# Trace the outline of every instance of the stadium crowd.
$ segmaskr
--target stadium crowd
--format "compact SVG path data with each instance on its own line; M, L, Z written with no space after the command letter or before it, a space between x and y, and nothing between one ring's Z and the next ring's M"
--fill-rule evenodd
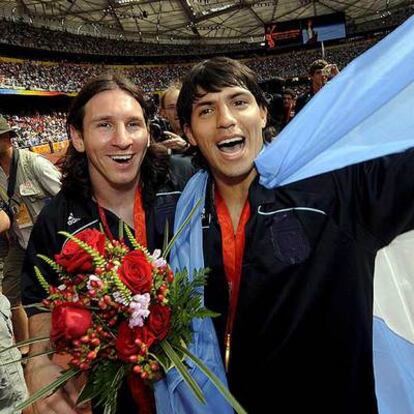
M66 114L59 112L53 112L49 114L35 114L5 115L5 117L10 124L18 128L18 134L13 140L14 145L20 148L31 147L38 145L62 141L66 140L67 136L65 126Z
M107 66L92 64L55 63L48 62L8 61L2 60L0 64L0 88L20 88L32 90L46 90L51 91L74 92L79 90L87 79L107 69L119 70L124 72L126 76L134 80L148 93L166 88L174 79L181 78L187 71L191 65L187 64L148 66ZM308 63L320 57L320 50L307 50L303 51L295 51L263 58L255 57L244 61L256 72L260 81L268 80L276 76L285 78L306 77ZM326 59L335 62L341 68L372 45L377 39L351 42L338 46L331 47L326 49Z
M159 65L155 66L109 66L93 64L84 64L24 61L0 58L0 89L15 89L53 91L58 91L68 93L78 91L88 79L106 70L120 71L140 85L148 96L167 87L173 81L182 77L192 64ZM55 142L67 139L64 123L65 114L55 112L48 115L36 114L9 114L7 117L11 124L19 127L21 132L15 143L18 147L32 147L41 144ZM256 57L245 61L259 76L259 80L264 81L277 77L287 79L306 79L308 75L308 67L309 63L320 57L321 50L305 50L286 53L263 58ZM325 49L326 59L331 62L335 62L340 69L353 59L375 43L378 39L371 39L334 46ZM304 82L292 86L296 97L304 93Z

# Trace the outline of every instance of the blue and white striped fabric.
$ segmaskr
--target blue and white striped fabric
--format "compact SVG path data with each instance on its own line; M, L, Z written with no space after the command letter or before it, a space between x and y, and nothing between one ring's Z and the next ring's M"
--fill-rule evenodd
M272 188L388 154L399 152L414 146L414 16L396 30L353 62L320 91L283 131L278 138L258 156L256 163L262 185ZM414 282L414 264L410 272L406 272L405 257L398 254L397 238L395 250L393 245L379 255L375 291L374 346L374 359L377 395L380 414L414 414L414 308L413 304ZM200 206L191 223L176 242L172 254L174 268L196 269L204 266L202 242L201 216L204 206ZM181 197L177 207L176 228L182 223L198 200L204 200L207 175L201 171L191 179ZM162 386L163 382L168 381L169 373L156 390L157 410L164 399L175 401L182 397ZM411 255L414 250L414 238L411 234L406 242ZM202 344L207 347L217 347L217 340ZM181 410L180 414L200 411L189 407L187 412ZM215 398L214 391L210 389L209 398ZM161 413L180 413L172 409ZM183 388L179 392L192 392ZM195 331L201 327L196 323ZM208 337L215 338L213 333Z

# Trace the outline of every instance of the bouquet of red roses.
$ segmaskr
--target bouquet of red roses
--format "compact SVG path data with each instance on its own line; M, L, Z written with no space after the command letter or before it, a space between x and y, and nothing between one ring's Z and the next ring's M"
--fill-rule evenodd
M140 406L140 412L149 412L148 385L160 378L170 367L176 367L199 400L203 401L203 395L198 385L189 374L183 359L190 358L206 374L239 413L245 413L242 408L218 379L196 358L185 348L192 340L191 320L215 315L203 307L198 288L205 284L205 270L198 271L190 281L186 271L174 274L159 250L151 254L135 240L129 228L125 225L125 231L131 248L122 240L110 240L101 232L95 229L88 229L77 233L76 237L68 233L60 232L68 239L61 252L53 259L39 255L58 274L59 286L50 286L39 269L35 267L36 276L48 295L42 305L52 313L52 324L50 338L35 338L36 341L50 339L55 352L70 354L69 368L52 384L41 389L17 408L22 409L59 387L66 381L82 372L87 371L87 382L78 399L79 404L93 399L95 404L104 406L106 413L115 413L118 391L124 380L128 380L133 396ZM163 251L166 256L172 243Z

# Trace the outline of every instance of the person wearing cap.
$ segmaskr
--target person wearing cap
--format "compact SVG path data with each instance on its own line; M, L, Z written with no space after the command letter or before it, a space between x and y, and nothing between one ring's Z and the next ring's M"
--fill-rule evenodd
M310 65L309 69L310 87L308 91L297 98L296 105L296 114L301 110L320 89L326 84L328 80L337 75L339 71L336 64L329 64L326 60L322 59L317 59Z
M48 200L60 191L60 174L54 165L45 158L26 149L17 149L12 146L12 139L18 135L18 128L10 126L6 119L0 115L0 197L11 220L11 226L8 232L9 246L8 252L5 258L2 285L3 294L8 298L12 306L12 319L16 341L18 342L28 338L28 326L26 313L21 305L21 290L20 285L21 271L25 252L32 228L41 210ZM25 353L24 347L21 351Z

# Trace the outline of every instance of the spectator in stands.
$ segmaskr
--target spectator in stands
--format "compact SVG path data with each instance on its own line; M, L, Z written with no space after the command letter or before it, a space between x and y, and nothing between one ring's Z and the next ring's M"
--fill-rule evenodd
M295 115L296 97L295 91L294 90L289 88L285 88L283 92L282 98L283 102L283 113L284 115L282 123L282 127L285 127Z
M181 82L174 81L161 95L160 98L160 116L167 120L171 130L163 131L164 136L162 139L162 144L175 153L183 153L189 148L189 144L183 137L183 132L178 117L176 107L177 102L181 87Z
M318 59L311 63L309 68L310 86L309 90L304 94L298 97L296 104L296 113L298 113L306 104L326 83L329 79L336 75L339 71L336 64L329 64L326 60L322 59Z
M19 130L19 135L12 138L13 145L19 148L33 147L38 145L45 144L67 140L67 136L65 126L65 115L61 113L54 112L47 114L38 114L40 113L31 114L5 115L6 118L11 125L17 127Z
M79 90L88 79L99 74L105 69L103 65L64 63L43 64L45 62L23 61L4 61L0 60L0 88L21 88L33 90L45 90L71 92ZM318 59L319 51L313 50L299 50L261 58L247 59L245 63L258 74L259 81L272 79L276 75L287 79L295 77L303 77L308 75L308 69L304 63ZM175 79L182 78L192 65L186 63L182 64L147 66L131 65L122 69L116 68L117 71L121 71L126 75L145 87L144 92L149 93L164 89ZM331 46L326 48L327 60L336 62L338 67L342 67L375 43L379 38L351 41L344 44ZM86 49L84 43L81 48Z
M6 204L12 216L12 224L9 234L9 249L5 259L2 286L3 292L12 304L12 318L15 335L18 342L28 338L28 326L26 313L21 305L21 273L25 251L33 225L46 202L60 190L60 173L48 160L27 150L14 149L11 142L13 136L17 133L7 122L5 118L0 115L0 197ZM22 353L26 352L27 348L22 348Z

